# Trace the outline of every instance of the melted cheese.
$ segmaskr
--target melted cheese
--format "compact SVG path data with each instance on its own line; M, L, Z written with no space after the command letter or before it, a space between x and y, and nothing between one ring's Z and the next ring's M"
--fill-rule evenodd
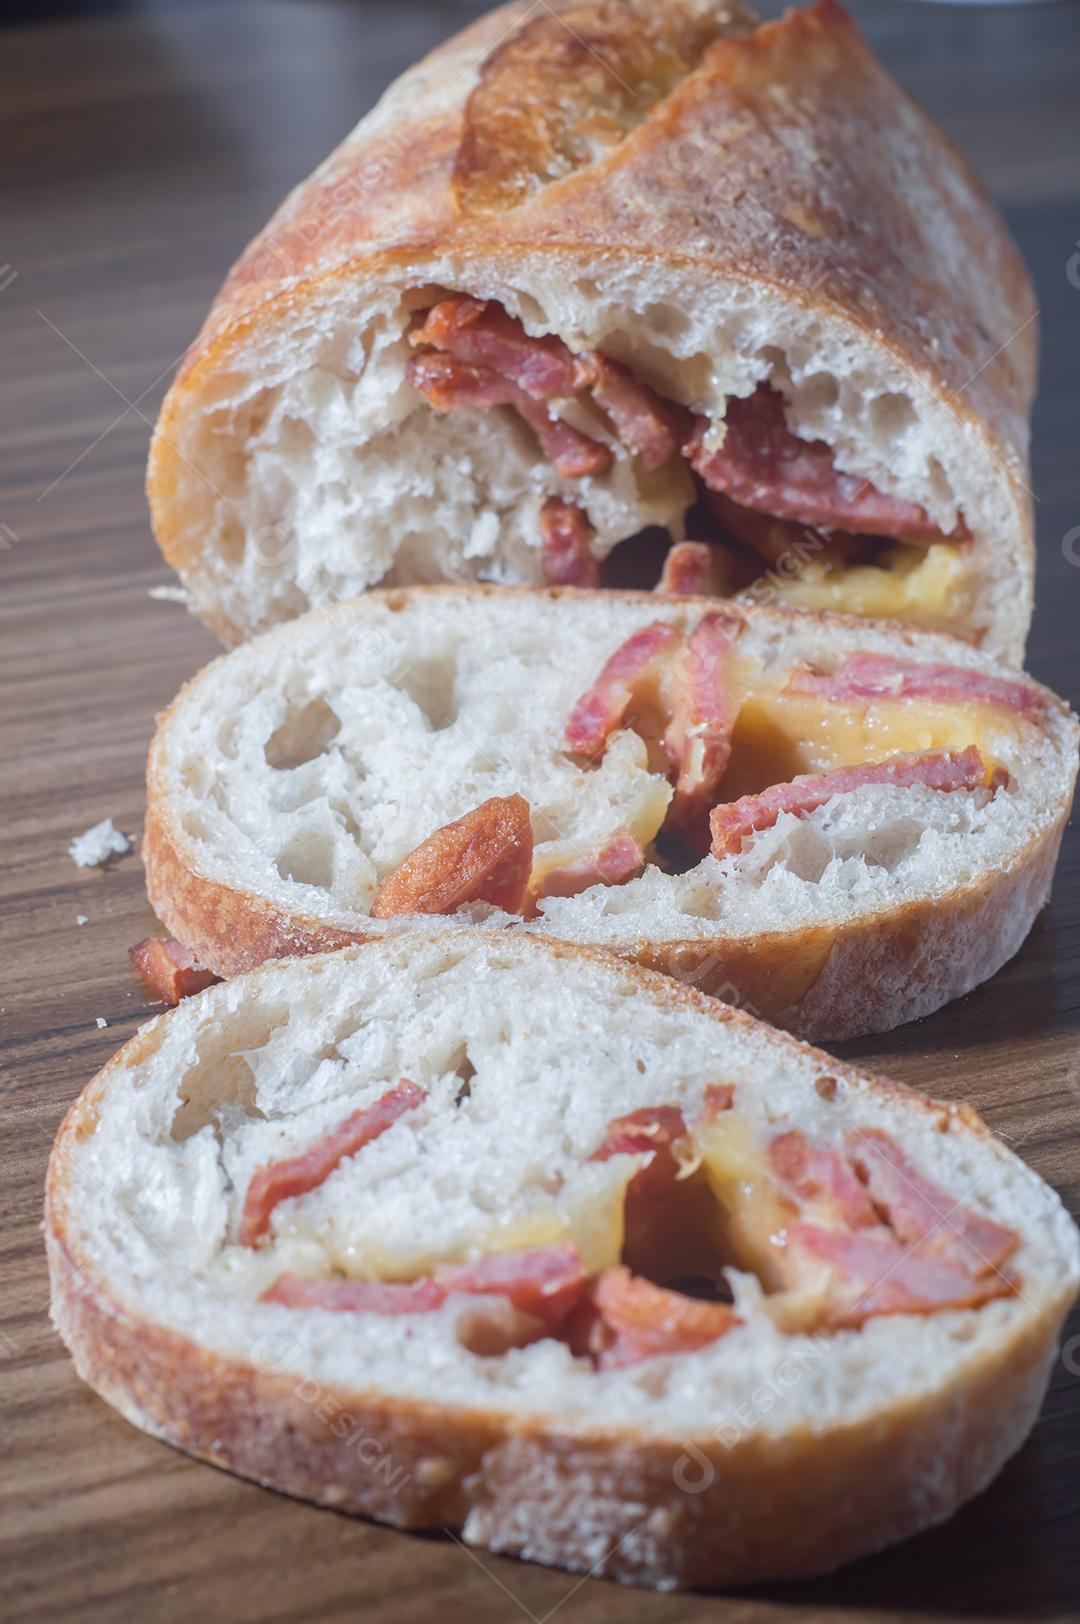
M883 550L876 563L838 567L814 558L792 578L776 577L776 597L784 606L849 613L865 617L897 619L935 629L959 629L968 621L972 607L972 580L962 548L942 541L924 550L900 545Z
M829 1272L826 1266L795 1260L787 1248L787 1228L794 1210L780 1195L761 1148L755 1144L748 1122L730 1111L697 1126L692 1131L711 1188L725 1215L723 1242L735 1268L752 1271L768 1294L761 1305L779 1329L788 1333L819 1329L824 1322L829 1292ZM831 1222L834 1216L825 1200L800 1202L799 1217L814 1222Z
M1023 725L1023 718L1003 707L976 702L944 701L913 697L839 701L782 692L791 672L783 671L770 686L748 667L735 674L741 702L733 737L731 761L721 786L725 802L809 772L821 772L880 760L891 754L963 749L974 744L987 764L988 778Z
M434 1234L425 1245L400 1249L387 1246L371 1236L346 1236L333 1229L317 1230L296 1222L291 1228L291 1236L301 1235L320 1244L327 1264L351 1278L367 1280L410 1281L432 1274L436 1269L521 1249L576 1244L587 1274L598 1273L620 1262L624 1237L624 1212L626 1187L646 1157L621 1156L606 1162L586 1164L576 1175L573 1188L514 1217L456 1237L451 1244Z
M692 1133L709 1185L723 1212L724 1252L738 1268L751 1270L769 1291L782 1285L781 1268L783 1247L789 1211L776 1192L759 1147L755 1145L748 1122L730 1110L694 1126Z
M587 1274L599 1273L620 1263L624 1238L624 1210L627 1184L648 1157L627 1155L606 1164L590 1164L605 1171L590 1188L569 1192L563 1200L529 1213L484 1234L474 1252L477 1257L528 1248L575 1244Z

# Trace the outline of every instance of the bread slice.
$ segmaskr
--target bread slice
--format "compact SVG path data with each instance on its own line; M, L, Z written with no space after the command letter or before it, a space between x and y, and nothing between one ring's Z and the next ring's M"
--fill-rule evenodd
M449 1528L490 1549L648 1585L719 1585L821 1572L942 1520L987 1483L1025 1439L1039 1408L1058 1331L1080 1277L1077 1233L1056 1196L963 1105L945 1105L858 1072L665 978L567 944L469 930L403 933L338 953L274 964L203 993L144 1027L85 1089L60 1130L50 1164L45 1226L55 1322L83 1378L138 1427L200 1458L289 1493L408 1528ZM797 1255L802 1224L824 1225L835 1246L879 1249L858 1283ZM358 1149L311 1172L314 1149L407 1089L405 1105ZM304 1157L310 1188L265 1210L267 1165ZM529 1304L543 1322L521 1311L524 1276L552 1259L573 1277ZM731 1305L686 1297L687 1273L732 1289ZM478 1292L477 1270L494 1270L520 1303ZM852 1231L822 1180L857 1208Z
M1048 893L1077 765L1077 724L1063 704L1028 679L1006 675L1006 690L1022 707L982 703L964 688L1005 680L991 660L949 639L855 621L740 605L716 623L710 600L556 590L433 587L367 595L275 629L206 667L162 716L150 754L144 850L150 901L172 934L219 974L232 975L273 956L318 951L384 933L388 877L437 831L492 799L524 798L537 876L628 831L650 858L637 878L541 899L531 921L468 898L454 918L496 923L611 949L818 1039L883 1029L932 1010L987 978L1018 949ZM804 773L926 751L978 748L984 768L1008 774L1007 787L954 791L868 782L800 815L786 811L721 857L680 851L682 872L671 871L672 792L667 764L641 738L647 722L629 715L591 761L569 752L566 725L612 653L647 626L689 635L707 622L731 637L720 684L737 712L728 767L709 793L710 806ZM784 693L795 672L837 670L866 653L897 659L924 673L948 663L959 700L883 697L844 703ZM415 903L421 914L446 905L429 899Z
M514 405L438 407L414 380L415 324L438 302L463 295L521 322L524 333L615 364L671 406L707 419L709 450L725 445L733 414L763 387L787 429L781 484L804 453L823 477L821 442L831 455L825 487L835 506L790 509L799 524L777 546L771 528L745 551L745 512L724 559L732 592L772 561L757 585L767 601L904 618L958 632L1019 663L1031 613L1033 554L1026 425L1035 381L1036 303L1026 272L1005 226L963 159L879 66L841 6L827 0L764 25L734 0L556 0L539 8L522 0L478 21L403 76L330 158L292 194L232 271L165 401L150 455L149 490L156 536L200 614L228 641L369 586L466 579L578 586L619 543L651 527L702 539L689 460L635 449L603 400L586 389ZM897 536L896 522L845 517L836 475L849 495L921 509L916 529L848 567L834 528ZM529 413L571 424L605 449L564 473L540 447ZM541 546L547 502L566 503L587 540L570 575ZM764 490L735 496L759 514L782 513L777 471L760 459L748 472Z

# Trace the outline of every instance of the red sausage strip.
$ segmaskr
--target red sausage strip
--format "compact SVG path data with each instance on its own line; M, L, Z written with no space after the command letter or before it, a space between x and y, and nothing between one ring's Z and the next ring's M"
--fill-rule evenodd
M427 1277L411 1282L358 1281L343 1279L310 1279L286 1273L281 1275L262 1295L261 1300L299 1309L313 1308L339 1312L370 1312L391 1316L405 1314L434 1312L445 1302L447 1294L443 1286L433 1278Z
M601 753L611 733L619 727L646 680L659 681L659 663L672 655L682 640L676 628L662 622L654 622L637 631L613 653L605 663L595 683L575 704L566 727L565 738L567 748L573 753L592 758Z
M405 367L409 380L438 411L448 411L460 406L484 410L499 406L512 406L535 433L543 451L564 478L578 478L607 471L613 461L611 451L561 419L550 417L544 403L535 399L512 380L488 368L459 360L454 356L436 352L427 352L410 358Z
M422 324L410 334L410 344L427 345L462 362L493 372L536 401L544 402L588 391L610 419L620 441L652 471L677 453L690 427L689 413L665 400L635 378L628 368L596 352L573 353L557 336L528 336L522 324L496 303L461 295L443 300L428 312ZM521 406L516 400L501 403Z
M680 681L675 690L670 721L663 738L663 747L676 774L675 792L666 822L673 829L690 832L699 821L704 831L704 820L728 764L737 711L729 679L729 658L732 644L742 624L719 613L709 613L702 618L685 644Z
M719 857L738 850L744 837L772 827L783 812L803 816L838 796L875 783L905 787L920 785L940 791L973 790L987 785L986 769L977 748L970 746L959 752L930 752L923 754L897 754L879 762L839 768L822 774L807 774L714 808L710 816L713 855Z
M605 1161L616 1155L626 1154L650 1157L638 1169L627 1184L624 1201L625 1245L633 1256L640 1256L643 1246L648 1251L657 1204L680 1178L681 1165L673 1147L686 1137L687 1128L679 1107L664 1105L639 1109L612 1121L602 1143L590 1157L591 1161Z
M448 914L470 901L483 901L515 914L522 910L532 865L533 841L529 804L519 794L507 797L492 797L462 817L436 830L381 881L372 904L371 917L386 918L407 913Z
M128 948L129 959L155 996L173 1008L183 999L205 989L219 979L214 973L199 963L189 949L174 939L147 938Z
M1018 1235L952 1197L915 1168L889 1134L880 1129L853 1130L845 1136L843 1150L826 1150L810 1145L800 1130L787 1131L770 1142L767 1159L780 1188L799 1214L782 1235L789 1258L829 1266L827 1324L854 1326L875 1315L970 1307L1015 1291L1017 1282L1001 1268L1020 1243ZM811 1219L801 1213L806 1203L814 1204Z
M645 863L645 854L635 837L626 830L617 833L602 845L561 866L550 868L542 874L538 888L531 893L534 901L549 897L566 897L576 895L596 884L613 885L623 884L640 872Z
M550 1328L561 1323L580 1298L587 1279L576 1246L564 1245L491 1255L475 1263L441 1272L437 1277L448 1292L503 1296L518 1310L540 1320Z
M647 386L640 383L627 368L593 351L590 358L595 374L591 389L592 397L609 416L619 440L634 455L638 456L647 470L656 470L678 452L690 426L689 414L682 408L664 400Z
M620 1265L601 1274L592 1285L589 1301L575 1316L570 1330L573 1350L589 1354L598 1370L627 1368L650 1358L686 1354L715 1342L741 1322L729 1305L699 1300L660 1286Z
M728 537L757 555L768 566L778 566L782 575L791 572L793 565L801 567L820 554L830 561L851 562L866 554L870 537L836 529L831 530L781 518L736 504L721 492L706 489L704 493L706 507ZM907 537L908 541L920 541L918 537Z
M564 738L570 752L592 758L600 754L610 734L621 725L632 725L645 740L660 750L675 778L675 791L667 822L672 829L691 830L707 810L729 760L736 713L728 679L730 647L742 623L714 612L703 617L688 639L667 623L655 622L634 633L605 663L594 685L575 703Z
M427 312L422 324L411 332L408 339L413 346L429 345L461 360L488 369L513 382L533 398L540 401L573 395L591 384L596 372L589 358L577 358L561 340L554 336L535 337L527 334L521 323L495 302L459 295L442 300Z
M687 1128L680 1108L668 1105L639 1109L612 1121L602 1143L590 1157L591 1161L605 1161L618 1154L651 1154L670 1147L674 1142L686 1136Z
M865 1187L849 1162L840 1152L823 1150L810 1144L800 1130L789 1130L771 1141L768 1150L770 1166L787 1194L799 1202L826 1203L840 1222L853 1229L878 1224L879 1218Z
M440 1270L434 1275L410 1282L357 1281L336 1279L305 1279L285 1273L263 1295L263 1300L294 1308L321 1308L339 1312L371 1312L391 1315L437 1311L453 1293L501 1297L551 1330L560 1325L581 1298L586 1279L576 1247L568 1246L528 1249L492 1255L474 1264Z
M726 575L715 548L708 543L684 541L673 544L666 556L659 581L654 589L657 593L672 595L724 595L726 590Z
M1019 1243L1016 1233L956 1201L917 1171L890 1136L880 1130L850 1131L844 1142L849 1161L862 1177L875 1204L885 1213L890 1227L900 1240L909 1245L931 1238L936 1249L971 1271L1000 1268Z
M959 1260L924 1247L910 1248L886 1232L849 1233L796 1222L788 1230L789 1242L814 1258L832 1266L838 1276L828 1323L839 1326L857 1326L872 1316L896 1313L924 1313L946 1309L974 1308L993 1298L1014 1294L1017 1282L996 1270L977 1274L968 1271Z
M682 450L709 489L723 493L740 506L801 523L913 541L942 539L922 507L878 491L870 480L837 471L831 449L825 442L800 439L787 427L782 394L763 382L748 398L729 398L724 419L726 431L722 445L711 453L703 448L709 420L699 416Z
M404 1114L420 1105L426 1097L425 1091L405 1079L370 1106L353 1113L341 1125L303 1153L259 1168L252 1179L244 1203L238 1238L241 1245L253 1247L268 1230L272 1212L281 1201L306 1194L320 1185L344 1159L352 1156L386 1131Z
M600 586L600 567L590 548L594 531L580 508L557 497L550 497L544 503L540 512L539 522L541 539L540 547L545 579L548 585L593 588Z
M792 673L784 692L818 697L840 703L860 700L926 698L952 703L983 703L1023 713L1041 710L1045 705L1044 696L1037 690L1022 683L960 667L907 661L890 655L859 653L847 657L832 673L825 674L803 669Z

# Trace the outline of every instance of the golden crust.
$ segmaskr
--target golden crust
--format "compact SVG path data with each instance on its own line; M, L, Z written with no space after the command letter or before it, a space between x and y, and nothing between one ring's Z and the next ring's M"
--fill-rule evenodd
M900 904L839 924L828 923L748 937L728 936L637 942L611 949L619 956L687 984L812 1041L835 1041L893 1027L928 1014L986 980L1018 951L1049 894L1070 805L1065 803L1057 820L1021 846L1012 861L941 897ZM251 970L268 959L321 952L378 938L381 929L340 929L311 916L281 910L265 898L199 875L185 855L183 833L170 820L156 752L168 711L164 712L148 758L146 820L143 847L149 902L168 930L219 975L230 976ZM429 585L395 589L378 595L394 611L417 599L447 593L479 599L523 593L552 600L582 595L573 588L448 587ZM772 620L795 629L807 619L817 626L865 630L868 622L838 613L807 615L732 602L724 613L743 621ZM897 649L925 647L927 635L890 627ZM620 592L619 601L656 604L652 593ZM713 608L713 599L680 599L688 612ZM311 621L348 611L347 606L332 605L307 617ZM1057 697L1042 689L1054 714L1067 710Z
M837 0L755 27L751 12L719 0L564 0L536 9L522 1L491 14L434 52L390 89L377 110L288 199L234 267L166 399L152 449L148 485L156 534L171 564L194 568L202 538L182 533L174 492L183 467L174 443L182 416L197 408L202 387L247 341L345 279L377 281L407 269L419 285L431 260L449 254L461 265L513 271L528 256L543 256L567 275L603 259L766 285L793 305L845 322L856 342L883 345L934 400L967 427L1007 471L1016 515L1016 592L1029 604L1032 560L1031 506L1027 491L1027 417L1034 386L1036 338L1034 290L1006 228L963 158L880 67ZM1014 633L1012 654L1020 653L1026 625ZM235 639L236 629L218 616L218 631Z
M618 956L665 975L813 1041L835 1041L891 1028L928 1014L986 980L1018 950L1048 897L1068 809L1056 824L1026 846L1009 869L996 870L970 886L956 887L947 898L905 904L839 925L818 925L753 937L640 941L613 950ZM281 911L263 898L193 874L155 815L148 815L144 847L149 901L167 929L219 975L230 976L250 970L269 959L312 954L379 939L380 931L342 931L310 917Z
M1070 1285L968 1361L951 1382L922 1397L886 1405L862 1422L821 1432L807 1427L771 1438L752 1424L673 1440L627 1426L567 1424L321 1386L296 1365L282 1339L266 1338L243 1361L212 1354L188 1338L150 1321L112 1293L83 1246L67 1174L71 1142L93 1131L96 1103L114 1073L134 1062L159 1035L168 1015L135 1037L88 1086L60 1128L49 1167L45 1221L54 1321L83 1379L138 1427L188 1453L282 1491L407 1528L448 1527L491 1549L623 1580L654 1585L726 1586L823 1572L942 1520L986 1485L1022 1442L1037 1414L1060 1325L1073 1295ZM885 1091L912 1113L930 1112L947 1131L991 1138L981 1118L819 1055L823 1072L861 1088ZM639 968L622 965L617 972L674 1013L690 1010L722 1023L751 1024L746 1016ZM602 954L560 943L530 944L530 949L615 966ZM769 1047L791 1046L795 1040L757 1027Z

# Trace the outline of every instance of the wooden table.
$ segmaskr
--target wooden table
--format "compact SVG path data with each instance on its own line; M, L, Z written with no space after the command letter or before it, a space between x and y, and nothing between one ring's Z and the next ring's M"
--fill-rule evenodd
M126 945L152 928L136 856L104 872L77 870L66 853L70 837L106 815L137 836L143 809L142 766L155 712L215 646L182 609L147 595L168 578L150 539L141 484L149 428L166 381L230 260L276 202L352 124L390 77L464 18L468 8L402 0L383 6L261 1L95 14L0 31L0 99L6 203L0 251L0 322L6 375L0 397L0 552L2 851L3 1261L0 1614L9 1619L514 1619L775 1621L796 1611L813 1620L910 1615L1075 1617L1080 1590L1080 1338L1057 1368L1036 1435L990 1490L945 1528L825 1581L721 1599L649 1595L465 1551L447 1539L407 1537L271 1495L143 1438L81 1386L49 1325L39 1218L48 1144L67 1103L150 1009L125 960ZM1080 28L1075 8L945 9L909 3L857 7L878 49L978 162L1034 265L1044 320L1043 386L1034 429L1041 571L1031 662L1035 674L1075 700L1080 574L1078 462L1080 290L1076 85L1080 75ZM851 1048L900 1078L974 1103L1075 1206L1079 1202L1080 841L1068 841L1053 900L1020 956L989 985L926 1022Z

